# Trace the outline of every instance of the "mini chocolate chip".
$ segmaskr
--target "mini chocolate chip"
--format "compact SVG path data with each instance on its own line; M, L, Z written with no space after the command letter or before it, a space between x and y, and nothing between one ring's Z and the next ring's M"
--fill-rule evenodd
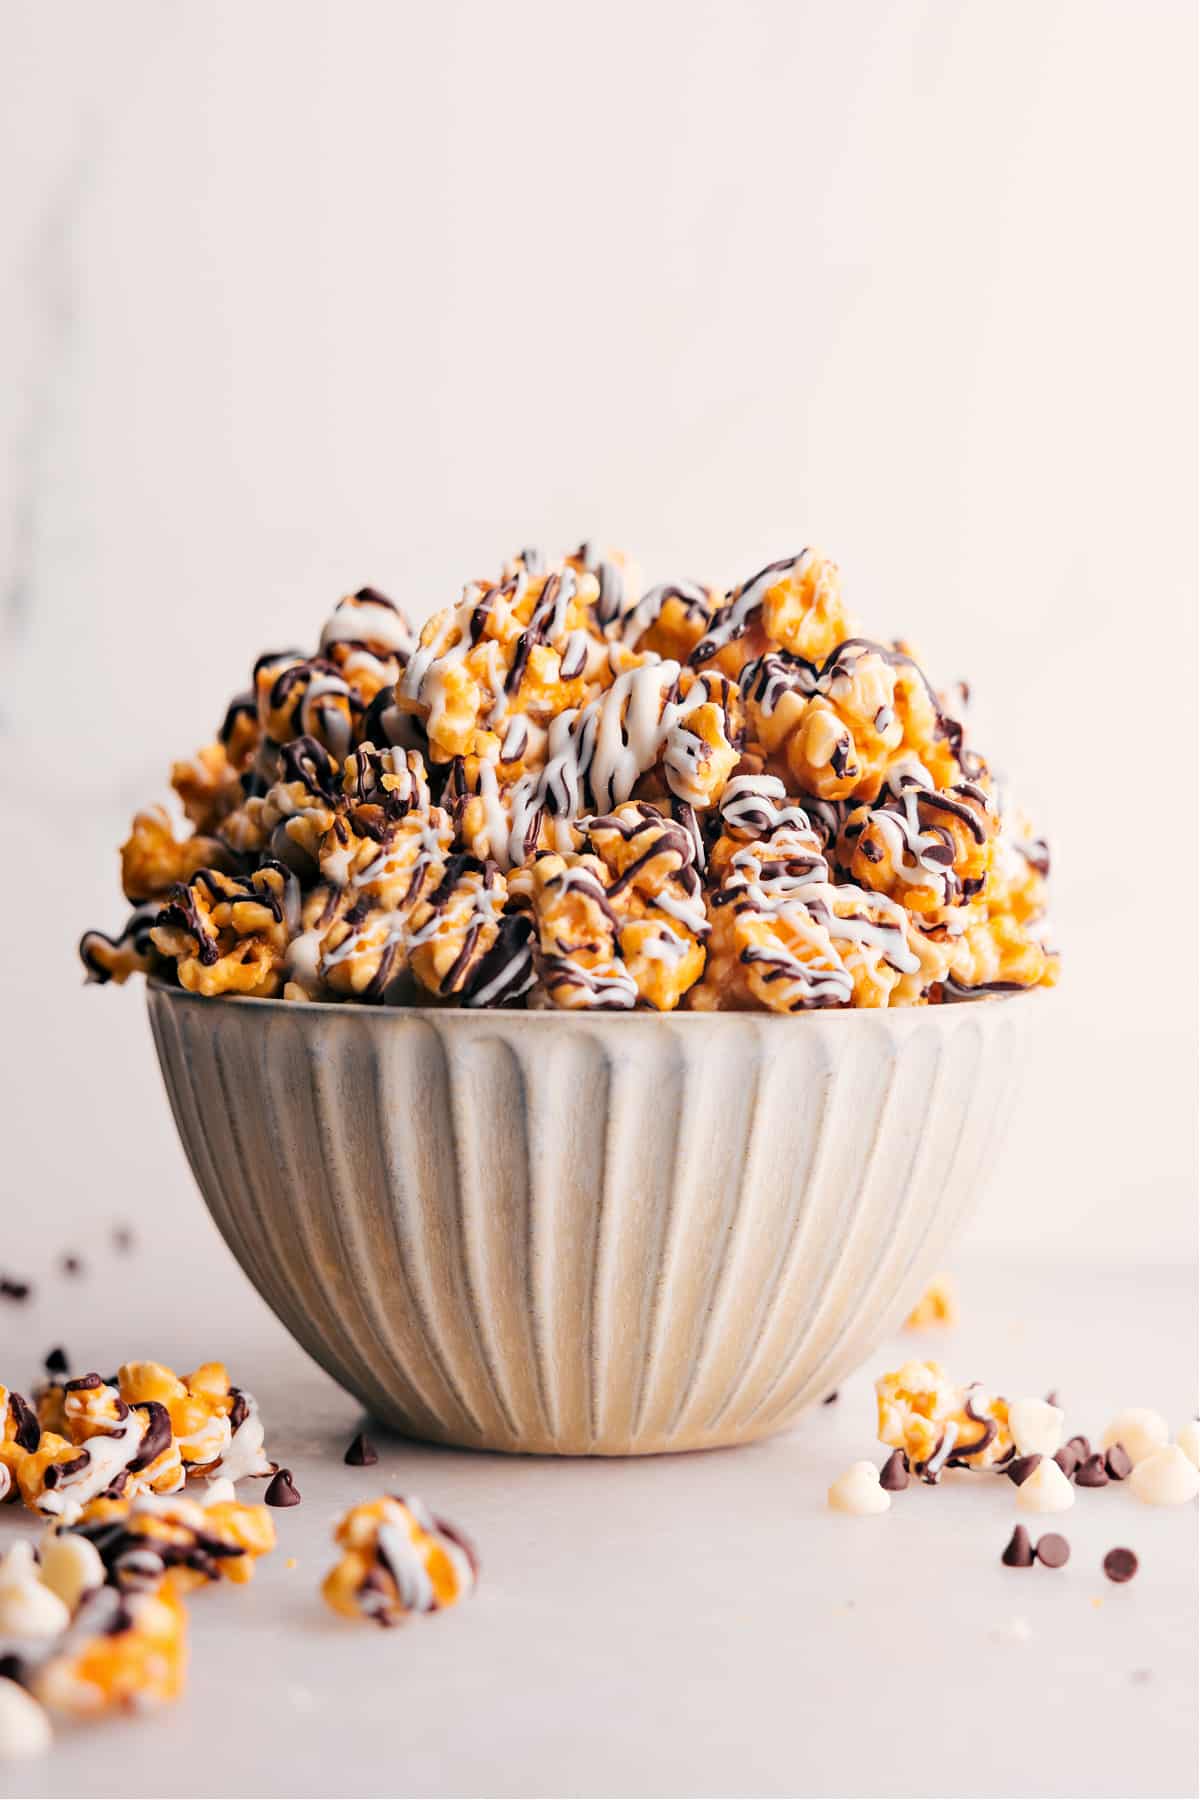
M59 1265L61 1272L68 1277L76 1277L83 1273L83 1263L80 1257L72 1253L61 1256Z
M1045 1396L1045 1403L1057 1407L1059 1403L1058 1389L1051 1389Z
M890 1492L903 1490L907 1487L909 1480L907 1461L903 1450L896 1448L888 1458L880 1470L879 1481L882 1488Z
M1068 1479L1073 1479L1079 1466L1079 1460L1075 1451L1064 1445L1054 1453L1053 1459Z
M1132 1471L1133 1465L1132 1460L1122 1444L1118 1443L1110 1447L1105 1456L1105 1467L1111 1480L1120 1481L1126 1479Z
M54 1347L45 1357L44 1366L48 1374L55 1375L68 1375L70 1364L66 1351L61 1347Z
M27 1301L32 1291L30 1282L15 1279L4 1275L0 1280L0 1297L19 1302Z
M128 1253L135 1247L135 1235L132 1229L126 1225L119 1225L113 1228L112 1237L113 1248L120 1253Z
M1065 1566L1070 1556L1070 1547L1068 1541L1061 1534L1049 1533L1044 1535L1038 1540L1035 1550L1036 1557L1045 1567L1054 1568Z
M1067 1440L1066 1447L1071 1448L1076 1454L1081 1462L1086 1461L1092 1454L1090 1440L1082 1434L1077 1434Z
M839 1392L835 1389L825 1396L821 1405L829 1405L835 1403L839 1397Z
M1099 1454L1089 1456L1078 1468L1075 1478L1077 1486L1087 1488L1098 1488L1108 1484L1109 1478L1103 1458Z
M301 1503L301 1496L293 1481L291 1471L285 1468L279 1468L269 1483L264 1494L265 1504L275 1507L290 1507Z
M361 1433L352 1441L344 1455L344 1463L349 1466L359 1467L372 1466L379 1462L378 1453L373 1443L365 1434Z
M1034 1561L1034 1551L1028 1532L1024 1526L1016 1525L1009 1542L1002 1553L1001 1561L1006 1566L1023 1568L1032 1566Z
M1112 1581L1119 1584L1129 1581L1138 1572L1138 1559L1134 1552L1126 1548L1118 1547L1108 1551L1103 1560L1103 1569L1106 1576Z
M1032 1454L1015 1458L1008 1464L1005 1472L1015 1485L1020 1486L1037 1467L1043 1459L1041 1453Z

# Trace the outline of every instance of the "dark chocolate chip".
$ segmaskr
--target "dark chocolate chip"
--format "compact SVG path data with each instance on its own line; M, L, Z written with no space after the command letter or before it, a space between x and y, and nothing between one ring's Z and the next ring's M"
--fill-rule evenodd
M1059 1403L1058 1389L1051 1389L1045 1396L1045 1403L1057 1407Z
M68 1375L70 1364L66 1351L61 1347L55 1347L45 1356L44 1365L47 1373L53 1375Z
M285 1468L279 1468L267 1486L264 1496L265 1503L273 1507L290 1507L301 1503L301 1496L293 1481L291 1471Z
M1126 1548L1118 1547L1108 1551L1103 1560L1103 1569L1106 1576L1112 1581L1119 1584L1129 1581L1138 1572L1138 1559L1134 1552Z
M1018 1524L1014 1529L1012 1536L1004 1550L1001 1558L1003 1565L1011 1567L1032 1567L1034 1560L1034 1551L1028 1532L1024 1526Z
M17 1302L22 1302L28 1299L32 1291L31 1283L6 1276L1 1276L0 1281L0 1297Z
M130 1252L134 1247L136 1240L132 1228L126 1225L119 1225L113 1228L112 1237L113 1248L121 1254Z
M59 1265L61 1272L68 1277L76 1277L82 1274L84 1266L81 1258L71 1252L61 1257Z
M889 1492L902 1491L907 1487L909 1480L907 1461L903 1450L895 1449L885 1462L880 1471L879 1481L882 1488Z
M1076 1473L1075 1479L1078 1486L1086 1488L1098 1488L1108 1484L1109 1479L1104 1460L1100 1455L1091 1455L1081 1464Z
M839 1392L835 1389L825 1396L821 1405L829 1405L835 1403L839 1397Z
M1014 1458L1007 1466L1005 1472L1015 1485L1021 1486L1024 1482L1034 1471L1044 1458L1039 1452L1028 1455Z
M1081 1462L1086 1461L1092 1454L1090 1440L1082 1434L1077 1434L1067 1440L1066 1447L1074 1451Z
M359 1433L346 1450L343 1461L346 1465L357 1467L373 1466L379 1461L378 1453L373 1443L365 1434Z
M1054 1568L1064 1567L1070 1557L1070 1547L1068 1541L1062 1535L1055 1533L1047 1533L1038 1540L1035 1550L1036 1557L1045 1567Z
M1068 1479L1073 1479L1079 1466L1079 1460L1076 1452L1066 1445L1064 1445L1054 1453L1053 1461L1057 1464Z
M1110 1447L1105 1456L1105 1467L1111 1480L1122 1481L1128 1477L1133 1467L1132 1460L1122 1444L1118 1443Z

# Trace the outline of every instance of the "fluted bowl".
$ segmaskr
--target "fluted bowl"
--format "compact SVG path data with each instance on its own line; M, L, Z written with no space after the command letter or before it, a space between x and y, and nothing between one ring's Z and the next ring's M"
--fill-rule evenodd
M688 1015L483 1012L209 999L151 983L149 1013L170 1102L191 1166L213 1217L249 1279L304 1348L380 1420L412 1436L498 1451L579 1454L651 1453L735 1444L780 1430L866 1359L916 1299L981 1187L1009 1112L1034 996L889 1012Z

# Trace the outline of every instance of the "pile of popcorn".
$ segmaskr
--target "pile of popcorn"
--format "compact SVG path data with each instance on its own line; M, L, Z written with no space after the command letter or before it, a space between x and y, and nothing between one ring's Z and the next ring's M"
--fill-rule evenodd
M726 596L691 582L640 591L631 564L585 546L553 567L528 550L413 632L397 604L369 588L341 600L324 627L316 654L269 652L255 663L250 688L231 702L216 740L173 768L172 784L193 829L181 838L164 807L139 813L121 853L123 888L134 909L118 937L86 933L80 951L91 979L124 981L135 970L168 977L194 993L391 1004L724 1010L903 1005L959 1000L1053 984L1059 965L1046 935L1047 850L964 739L965 689L937 692L904 644L868 640L847 611L837 566L812 550L769 566Z

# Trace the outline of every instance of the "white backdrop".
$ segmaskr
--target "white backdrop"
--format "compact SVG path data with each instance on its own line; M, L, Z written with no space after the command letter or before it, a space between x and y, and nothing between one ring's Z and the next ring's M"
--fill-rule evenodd
M1046 1004L1026 1101L974 1228L976 1245L1140 1258L1188 1254L1195 1231L1196 20L1191 0L918 0L849 4L368 4L42 6L11 0L0 15L0 593L2 597L4 1260L34 1265L69 1236L86 1249L114 1215L137 1217L197 1278L218 1258L165 1115L139 995L82 990L71 947L82 926L119 921L114 848L135 805L160 794L169 760L208 736L259 648L311 637L336 596L369 580L422 616L519 543L626 542L653 579L692 574L724 583L811 540L841 561L854 604L877 631L910 635L937 676L973 678L976 736L1052 835L1065 982Z

